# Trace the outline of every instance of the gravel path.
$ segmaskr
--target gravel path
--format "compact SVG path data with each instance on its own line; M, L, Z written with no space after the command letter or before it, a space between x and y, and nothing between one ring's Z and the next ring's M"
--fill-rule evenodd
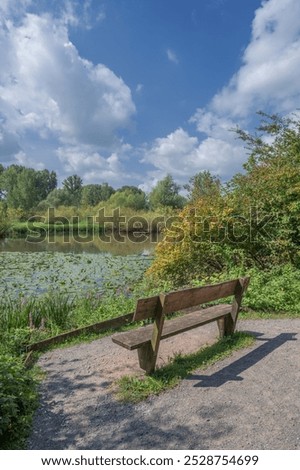
M139 372L136 351L130 352L113 344L110 337L66 349L56 349L43 355L38 363L46 372L46 378L41 386L41 403L35 417L33 431L28 443L28 449L238 449L300 449L300 318L297 319L240 321L237 329L256 333L257 340L252 348L236 351L233 355L202 371L196 372L174 389L135 405L116 402L112 392L112 384L120 375ZM217 333L214 323L161 342L160 364L164 363L174 352L190 352L204 345L214 343Z

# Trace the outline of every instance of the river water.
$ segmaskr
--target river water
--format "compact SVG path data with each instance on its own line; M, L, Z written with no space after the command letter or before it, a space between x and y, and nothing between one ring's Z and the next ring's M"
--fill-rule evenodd
M101 236L95 235L92 240L88 240L79 242L70 236L56 235L47 237L43 242L29 242L26 238L14 239L0 239L0 252L16 252L23 253L46 252L73 253L79 254L84 253L94 254L103 253L108 253L119 256L135 255L139 254L148 255L153 254L157 241L151 234L141 237L140 241L136 238L133 240L123 234L118 240L112 233L108 238L111 240L104 240Z

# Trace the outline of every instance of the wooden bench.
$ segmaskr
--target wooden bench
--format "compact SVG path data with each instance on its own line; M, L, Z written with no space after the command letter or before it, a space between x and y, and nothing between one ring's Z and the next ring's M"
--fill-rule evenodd
M112 336L113 342L129 350L137 349L140 367L149 374L154 371L160 343L161 340L217 320L220 337L230 335L234 332L243 296L249 284L250 278L239 278L214 285L185 289L138 300L135 312L133 316L133 321L139 321L151 318L154 320L152 324ZM221 304L200 309L191 313L186 313L182 316L165 320L165 315L217 300L233 296L233 302L229 304Z

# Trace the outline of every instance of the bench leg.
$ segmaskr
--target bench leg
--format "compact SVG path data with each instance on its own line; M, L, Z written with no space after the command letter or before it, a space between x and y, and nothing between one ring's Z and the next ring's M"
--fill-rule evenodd
M228 336L234 333L235 327L234 323L232 319L231 315L226 315L226 316L222 318L217 320L219 331L219 337L222 338L225 336Z
M219 338L223 338L224 337L225 327L225 318L223 317L217 320L217 321L219 332Z
M144 344L143 346L138 349L138 352L139 364L142 369L146 371L146 374L150 374L154 372L156 363L156 356L153 350L153 348L151 342Z

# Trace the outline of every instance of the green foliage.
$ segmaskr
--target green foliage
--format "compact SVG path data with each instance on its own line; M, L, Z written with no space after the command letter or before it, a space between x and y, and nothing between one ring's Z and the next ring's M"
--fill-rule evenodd
M290 264L275 266L268 270L262 270L254 269L247 271L251 278L251 282L243 303L245 305L256 311L286 313L299 315L300 311L300 270Z
M198 352L184 356L179 354L168 364L160 368L150 375L140 378L129 376L125 376L118 381L118 387L117 394L120 399L132 402L137 402L145 399L152 395L157 395L166 390L174 387L184 378L197 369L203 369L220 360L231 355L233 351L250 346L254 343L254 338L249 334L241 332L236 332L232 336L221 339L214 345L200 349Z
M90 206L94 207L102 201L107 201L110 197L116 191L112 187L107 184L109 183L104 183L102 184L91 184L83 186L82 191L81 204L84 206Z
M178 221L166 230L164 240L157 246L156 259L148 273L155 279L164 278L178 285L190 282L194 277L203 278L238 266L247 269L254 267L267 271L273 266L289 263L300 268L299 226L300 202L300 121L262 114L262 125L258 129L262 135L249 135L239 129L235 132L246 144L250 152L249 158L245 166L246 173L235 175L225 188L220 188L218 181L213 179L207 172L195 176L189 189L191 201L178 216Z
M39 171L19 165L11 165L4 170L0 175L0 186L2 194L9 208L20 209L27 211L37 206L57 185L57 178L55 172L50 172L47 170L39 170Z
M8 331L21 328L26 328L29 324L30 320L30 316L34 310L36 303L36 299L33 297L27 299L22 296L17 297L19 298L14 298L7 293L2 296L0 304L0 331Z
M29 327L16 327L6 331L1 324L1 338L2 340L0 348L0 353L3 352L11 354L13 356L20 357L26 352L26 348L31 341L31 337L32 331Z
M3 189L2 186L2 178L1 178L3 174L5 169L3 165L0 162L0 201L4 195Z
M7 206L5 202L0 201L0 239L5 237L8 233L10 228L11 228L11 224L8 218L7 210Z
M19 449L23 447L31 422L33 413L37 404L36 382L32 372L25 369L21 362L21 360L8 354L0 352L0 449Z
M50 207L52 207L56 208L60 206L71 206L73 202L73 199L71 194L67 192L64 188L56 188L49 193L46 199L42 200L38 205L38 209L41 210L46 210Z
M133 292L130 296L120 290L117 295L103 295L88 293L80 299L78 299L72 313L72 327L80 327L111 319L134 311L136 300L136 296Z
M69 197L71 201L71 205L77 206L80 204L82 193L82 181L81 177L75 174L68 177L63 181L63 188Z
M219 196L221 189L221 183L219 179L215 176L211 175L209 171L205 170L196 174L190 179L188 184L183 186L188 192L188 200L191 202L196 202L200 198L210 196Z
M250 283L247 291L243 298L243 305L248 313L248 308L252 312L259 312L262 316L270 314L275 314L275 318L281 314L293 316L300 314L300 270L296 267L290 264L286 264L272 267L268 269L262 270L257 267L247 268L241 266L229 267L221 272L216 272L209 276L191 280L191 285L196 286L221 282L230 279L246 276L250 276Z
M160 207L169 207L175 209L182 208L186 202L184 197L179 194L180 186L176 184L172 176L169 173L165 178L159 181L150 193L149 198L150 205L153 209Z
M256 210L274 217L268 224L268 235L259 246L260 250L259 257L262 254L271 258L273 262L290 261L294 264L299 265L299 246L300 234L299 230L300 196L300 120L285 118L275 115L270 116L264 113L260 113L262 118L261 124L258 128L260 135L250 135L237 128L237 134L244 142L250 153L249 158L245 165L246 173L242 175L238 174L232 180L229 186L235 205L243 216L250 206L257 206Z
M136 211L142 210L146 208L147 203L146 198L146 194L141 190L137 188L127 187L122 187L124 188L117 191L109 198L108 203L111 206L116 208L120 207L121 208L125 207L126 208L130 208Z

